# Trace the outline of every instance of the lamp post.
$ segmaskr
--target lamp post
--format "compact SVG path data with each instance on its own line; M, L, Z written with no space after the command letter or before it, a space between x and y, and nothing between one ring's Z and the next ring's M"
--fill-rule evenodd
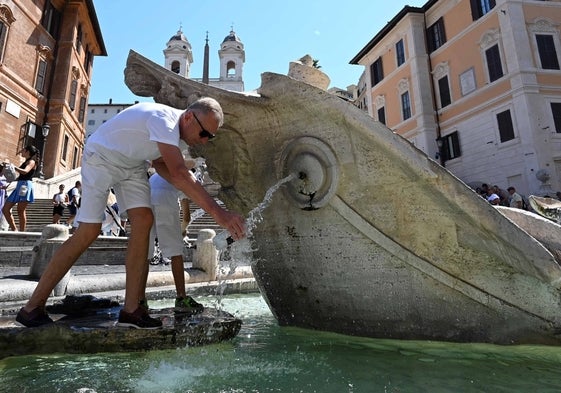
M41 157L40 165L39 178L42 179L45 177L43 172L44 160L44 153L48 135L50 130L50 126L48 124L44 124L42 127L43 142L42 146Z

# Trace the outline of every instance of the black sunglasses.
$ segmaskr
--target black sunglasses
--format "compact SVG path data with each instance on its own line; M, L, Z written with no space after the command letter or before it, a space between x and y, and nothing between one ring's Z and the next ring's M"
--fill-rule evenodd
M206 130L201 123L193 111L192 113L197 122L201 128L199 135L201 138L205 138L212 139L216 137L216 135Z

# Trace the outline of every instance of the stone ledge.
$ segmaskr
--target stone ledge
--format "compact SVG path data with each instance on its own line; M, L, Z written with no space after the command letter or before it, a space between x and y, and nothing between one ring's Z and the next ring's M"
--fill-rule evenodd
M231 339L237 335L241 327L241 320L228 313L212 308L205 308L204 313L192 315L175 313L173 309L160 309L150 310L151 317L160 319L163 324L162 328L150 330L116 326L120 307L99 309L91 315L74 317L67 315L51 315L56 322L36 328L18 327L11 316L0 316L0 358L34 354L71 353L125 352L136 351L173 349L188 346L197 346L215 343Z

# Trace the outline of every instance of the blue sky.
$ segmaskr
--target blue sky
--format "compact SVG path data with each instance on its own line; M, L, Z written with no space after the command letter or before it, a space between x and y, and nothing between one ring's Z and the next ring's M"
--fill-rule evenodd
M114 103L131 103L136 100L147 101L152 99L133 95L125 85L123 72L129 50L133 50L159 64L164 64L163 50L168 40L181 28L192 47L194 60L190 76L196 78L202 77L203 55L206 31L209 35L210 55L209 77L219 77L218 51L220 44L229 33L232 26L245 46L246 56L243 73L246 91L260 87L260 75L264 72L288 73L289 62L308 54L319 60L322 70L331 78L331 85L344 88L357 82L364 67L348 63L405 5L421 7L427 0L388 1L374 0L352 0L346 1L324 0L285 0L281 1L247 0L232 1L218 0L93 0L107 51L107 57L95 57L90 103L96 104L107 103L111 97Z

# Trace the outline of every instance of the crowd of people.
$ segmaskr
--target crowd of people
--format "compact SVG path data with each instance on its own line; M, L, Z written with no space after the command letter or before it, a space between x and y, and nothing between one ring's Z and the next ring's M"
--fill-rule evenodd
M526 197L516 192L516 188L512 186L508 187L506 191L496 185L490 186L484 182L481 187L477 187L475 191L483 198L493 205L497 205L520 209L529 210L529 204Z
M52 224L60 224L66 210L68 210L68 217L66 220L67 225L72 228L80 201L81 181L76 181L74 186L67 192L65 192L65 184L59 184L59 191L53 195L52 199L53 209L52 213L53 215Z
M505 191L496 185L490 186L484 182L481 186L475 189L476 193L493 205L503 206L525 210L532 210L526 195L519 194L514 186L509 186ZM554 198L555 199L561 200L561 191L557 191ZM544 195L544 198L553 198L548 195Z

